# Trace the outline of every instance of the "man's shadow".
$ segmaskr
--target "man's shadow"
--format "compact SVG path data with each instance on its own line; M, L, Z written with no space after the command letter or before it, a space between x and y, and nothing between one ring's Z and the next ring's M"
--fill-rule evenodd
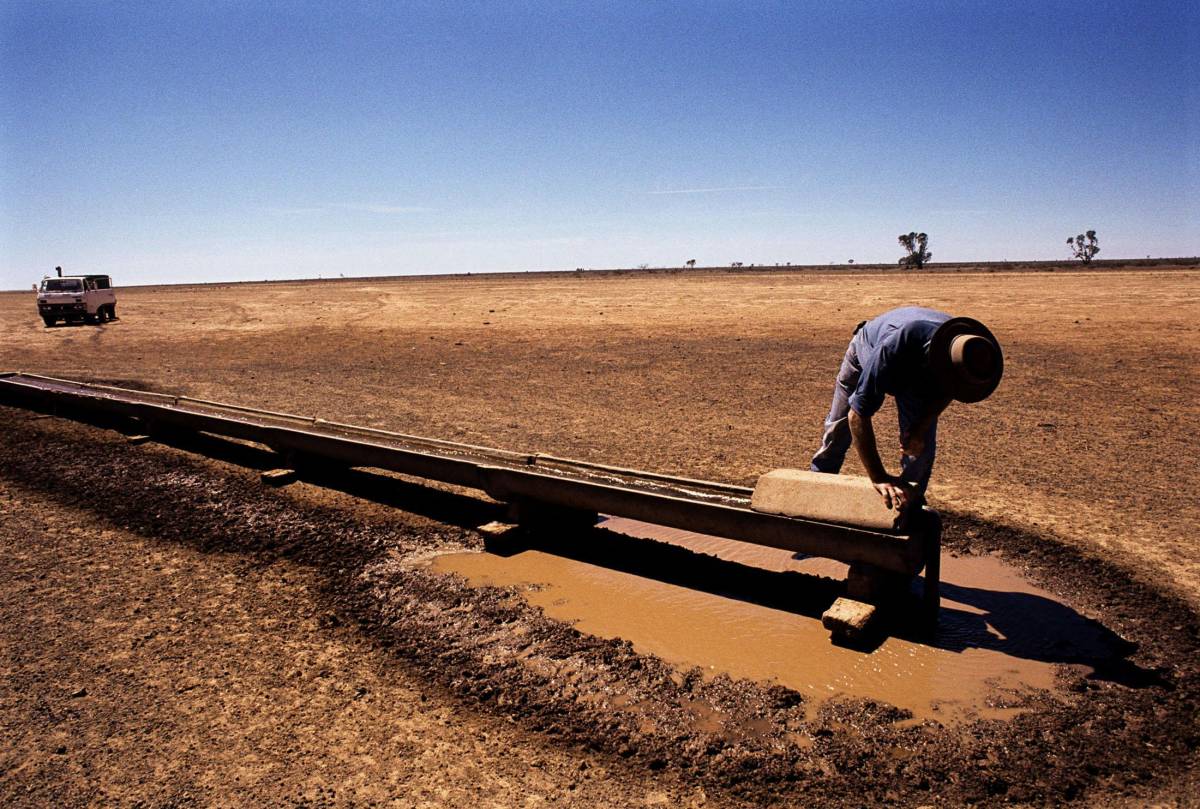
M971 648L988 649L1014 657L1049 663L1083 665L1094 669L1087 679L1109 681L1133 688L1156 686L1170 687L1161 671L1140 667L1128 659L1138 647L1095 620L1083 615L1064 603L1035 594L966 586L943 580L941 584L942 605L936 633L925 641L938 648L958 652ZM973 607L977 612L953 605Z

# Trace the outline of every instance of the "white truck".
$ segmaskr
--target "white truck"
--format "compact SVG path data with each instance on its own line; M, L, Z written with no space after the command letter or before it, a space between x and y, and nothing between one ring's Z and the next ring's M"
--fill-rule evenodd
M78 322L99 323L116 319L116 296L109 275L89 275L67 276L45 276L38 289L37 296L38 312L47 327L52 327L60 320L70 323Z

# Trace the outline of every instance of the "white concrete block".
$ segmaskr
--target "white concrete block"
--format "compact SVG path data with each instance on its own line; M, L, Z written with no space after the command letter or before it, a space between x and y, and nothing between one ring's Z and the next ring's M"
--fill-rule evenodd
M834 523L880 531L900 530L903 526L903 516L900 511L888 508L867 477L818 473L805 470L777 469L760 477L753 493L751 506L756 511Z

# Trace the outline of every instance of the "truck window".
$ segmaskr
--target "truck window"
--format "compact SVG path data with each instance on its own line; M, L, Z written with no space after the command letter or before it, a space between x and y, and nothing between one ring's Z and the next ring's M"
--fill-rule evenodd
M70 279L52 278L43 280L42 285L42 291L49 292L78 292L82 291L82 286L79 279Z

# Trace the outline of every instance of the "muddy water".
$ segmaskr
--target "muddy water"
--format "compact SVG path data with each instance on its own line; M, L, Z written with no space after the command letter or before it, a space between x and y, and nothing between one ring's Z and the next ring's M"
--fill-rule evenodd
M1020 712L1032 695L1054 691L1055 663L1079 659L1085 650L1068 648L1094 642L1092 625L997 559L988 557L943 558L943 607L936 638L923 640L891 636L874 648L857 650L832 644L819 619L820 608L797 611L779 607L778 599L758 598L754 592L721 593L721 586L689 587L574 558L565 543L561 553L530 549L504 555L485 552L446 555L433 560L434 569L461 574L473 583L518 586L531 603L593 635L628 639L637 649L684 667L698 666L707 672L780 683L809 696L812 709L832 696L871 698L910 710L917 719L931 718L949 724L975 718L1004 718ZM751 566L757 574L780 579L783 586L832 586L812 576L845 577L845 566L826 560L798 559L787 552L613 519L604 527L626 534L646 537L699 554L718 557L734 571Z

